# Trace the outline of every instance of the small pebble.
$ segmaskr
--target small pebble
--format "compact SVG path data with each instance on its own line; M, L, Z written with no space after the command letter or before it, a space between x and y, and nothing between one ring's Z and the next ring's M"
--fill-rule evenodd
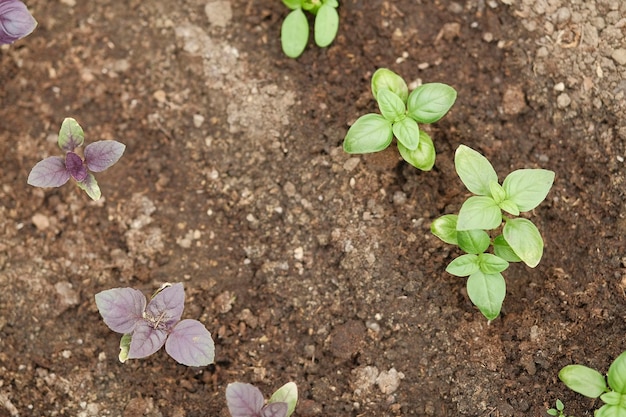
M612 55L611 53L611 58L618 64L624 66L626 65L626 49L621 48L613 51Z
M571 99L567 93L561 93L557 98L557 107L563 109L567 107L571 104Z

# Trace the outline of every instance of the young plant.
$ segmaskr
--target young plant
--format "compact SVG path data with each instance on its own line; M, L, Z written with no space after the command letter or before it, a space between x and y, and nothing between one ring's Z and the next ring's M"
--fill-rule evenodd
M291 11L284 20L281 29L281 43L283 51L289 58L296 58L302 54L308 42L309 34L309 26L307 18L304 12L305 10L315 15L314 32L314 39L316 44L320 47L326 47L332 43L336 36L338 30L339 20L339 16L337 10L338 4L338 0L283 0L283 2Z
M5 44L10 44L30 34L37 27L37 22L28 10L24 3L18 0L0 0L0 45Z
M624 352L616 358L609 368L608 375L608 385L604 376L599 372L583 365L569 365L564 367L559 373L559 379L569 388L578 393L590 398L600 398L605 404L594 412L594 417L622 417L626 416L626 352Z
M290 382L284 385L280 388L272 395L267 404L264 403L264 397L260 390L251 384L236 382L228 384L226 391L226 399L228 408L232 417L288 417L294 412L298 398L297 387L294 382Z
M38 187L58 187L66 183L71 177L76 181L77 185L87 193L90 198L97 201L101 196L101 192L97 182L92 172L102 172L117 162L125 151L125 144L112 140L97 141L86 146L84 150L84 159L74 151L84 144L84 131L73 118L67 118L63 121L58 138L58 145L65 154L65 157L55 156L46 158L35 165L30 172L27 182L30 185Z
M372 92L382 114L371 113L359 117L348 131L343 143L344 151L351 154L377 152L389 147L395 135L399 152L403 159L413 166L424 171L430 170L434 165L436 156L434 144L429 135L418 127L418 123L427 124L434 123L443 117L455 102L457 95L456 90L446 84L438 83L429 83L421 85L409 93L407 83L399 76L386 68L380 68L372 75L371 86Z
M462 205L458 215L444 215L431 223L431 232L443 241L460 247L466 254L455 259L447 266L446 271L453 275L461 277L469 276L467 283L467 292L470 299L489 320L493 320L499 315L506 291L506 284L501 273L508 268L510 262L523 262L531 268L537 267L543 253L543 240L536 226L529 220L517 217L520 213L532 210L544 200L554 181L554 172L542 169L521 169L510 173L500 185L495 171L487 159L479 153L464 145L460 145L455 154L455 168L461 180L469 190L476 195L468 198ZM493 246L493 254L486 252L489 246ZM495 231L490 235L487 231Z
M568 417L564 412L564 405L561 400L557 399L556 401L555 408L551 408L547 410L547 414L551 416L560 417Z
M214 362L214 343L208 330L199 321L190 319L181 320L185 297L182 283L172 284L166 283L152 295L149 303L140 291L130 288L117 288L103 291L95 295L97 307L107 326L115 332L123 334L120 344L119 360L123 363L128 359L143 358L155 353L164 345L167 353L178 362L187 366L206 366Z

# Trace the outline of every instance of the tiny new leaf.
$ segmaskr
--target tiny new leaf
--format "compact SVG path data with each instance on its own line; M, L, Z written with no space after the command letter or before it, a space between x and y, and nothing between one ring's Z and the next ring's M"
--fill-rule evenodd
M348 153L369 153L381 151L386 148L391 144L393 137L392 123L381 115L372 113L360 116L347 132L343 145L344 151Z
M407 103L409 116L418 122L428 124L436 122L446 114L455 102L457 93L455 89L445 84L439 83L428 83L420 86L413 90L409 96Z
M405 116L406 109L405 104L399 96L390 90L383 89L378 91L377 100L380 111L386 119L393 123L399 120Z

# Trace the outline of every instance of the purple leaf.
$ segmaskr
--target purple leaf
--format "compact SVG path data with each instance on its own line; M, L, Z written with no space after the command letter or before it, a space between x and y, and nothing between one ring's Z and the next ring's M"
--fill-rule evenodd
M119 142L111 140L106 140L104 141L98 141L87 145L84 152L85 156L85 161L88 169L94 172L101 172L113 165L120 159L126 147L125 145Z
M158 323L162 328L169 329L179 321L182 315L185 297L183 283L177 283L158 292L149 302L146 309L146 319L150 321L154 324Z
M78 186L85 191L92 200L98 200L101 196L101 191L95 178L92 173L88 173L86 177L83 181L77 182Z
M100 292L95 295L96 305L105 322L110 329L116 332L124 334L132 332L138 323L143 320L142 316L146 303L146 298L140 291L130 288L116 288Z
M60 148L65 152L71 152L75 150L75 148L82 146L84 142L84 133L82 128L74 118L65 118L62 123L57 142Z
M69 179L70 175L67 171L63 157L53 156L55 157L49 157L37 163L32 169L27 180L27 184L38 187L58 187L66 183Z
M263 396L260 390L251 384L235 382L227 385L226 392L226 400L229 411L232 417L260 417L260 413L263 408L264 401Z
M80 182L86 179L88 173L86 168L83 163L83 161L80 156L73 152L68 152L66 155L66 162L65 160L66 169L75 180Z
M133 332L128 357L130 359L142 358L149 356L159 350L164 344L167 337L167 332L162 329L155 329L147 320L143 320L138 322Z
M181 321L174 327L165 344L165 348L168 354L179 363L188 366L205 366L214 362L214 344L209 331L205 328L203 324L196 320L187 319Z
M21 1L13 0L0 0L0 45L12 43L30 34L37 27L37 22L29 12L26 7Z
M263 407L261 414L261 417L286 417L288 412L288 404L285 402L273 402L275 403L270 403Z

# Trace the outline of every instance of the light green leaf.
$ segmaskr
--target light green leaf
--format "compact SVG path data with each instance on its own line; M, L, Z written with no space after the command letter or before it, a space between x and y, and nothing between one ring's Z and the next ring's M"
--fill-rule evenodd
M66 153L73 151L84 144L84 133L82 128L75 119L69 117L64 119L61 126L57 142L59 147Z
M464 145L460 145L455 152L455 165L456 171L462 181L470 192L479 195L486 196L490 196L490 183L493 181L498 182L498 177L490 162L486 158L476 151Z
M290 9L293 10L297 9L301 7L301 0L282 0L285 5L286 6Z
M496 203L496 204L500 204L502 201L506 199L506 193L502 186L496 181L491 181L489 184L490 194L489 194Z
M269 399L268 403L279 402L284 402L288 404L288 409L286 417L289 417L294 411L297 403L298 397L297 385L293 382L288 382L276 391Z
M463 277L468 276L478 271L479 271L478 256L473 254L466 254L458 257L451 262L446 268L446 272L459 277Z
M101 191L97 182L93 174L89 172L87 176L82 182L76 182L79 187L80 188L85 191L92 200L96 200L100 199L101 195Z
M605 404L599 409L594 413L594 417L626 417L626 409L623 404L617 405Z
M416 122L410 118L406 117L398 121L393 124L393 132L399 143L409 150L412 151L416 150L419 144L420 137L420 133L419 128ZM379 96L383 96L382 91L379 94Z
M378 91L377 99L376 99L380 110L383 116L384 117L391 122L394 122L405 116L406 109L403 101L393 92L389 90L384 89Z
M520 212L530 211L539 205L546 197L554 181L555 173L552 171L541 169L522 169L511 172L505 179L503 183L503 188L505 189L508 199L514 202L519 208Z
M331 6L335 8L337 8L339 5L337 0L324 0L323 3Z
M439 120L447 113L454 103L458 93L451 87L445 84L439 83L428 83L420 86L413 90L409 96L407 104L409 116L414 119L419 123L433 123Z
M578 393L591 398L597 398L606 391L606 381L602 374L591 368L581 365L575 365L568 365L561 369L558 375L559 379L569 388Z
M326 47L332 43L335 38L338 31L339 17L337 10L329 4L323 4L317 12L314 24L314 37L316 45L320 47Z
M517 205L512 201L507 199L508 200L501 201L498 205L502 210L512 215L517 216L519 215L520 211Z
M495 255L487 253L482 253L478 255L478 263L481 271L486 274L493 274L501 272L507 269L509 265L507 261Z
M130 334L125 334L121 337L120 344L120 352L118 356L119 362L124 363L128 358L128 356L132 339L132 335Z
M344 140L343 147L345 152L350 153L366 153L377 152L387 148L392 141L393 137L392 123L379 114L372 114L362 115L349 129Z
M475 229L476 230L458 231L457 229L457 234L458 246L465 252L471 254L478 254L482 253L489 247L490 241L489 235L483 230ZM457 225L458 228L458 222Z
M543 240L536 226L529 220L523 218L507 219L503 229L503 237L518 257L527 265L532 268L536 267L540 261L543 253L543 249L544 245Z
M521 262L521 259L519 258L508 244L502 235L498 235L493 242L494 254L499 257L509 262Z
M319 1L315 0L302 0L301 5L303 9L315 14L320 7L321 7L321 3Z
M394 93L405 103L406 103L408 95L408 87L405 81L399 76L391 70L384 68L380 68L372 75L371 86L373 95L375 99L377 99L379 90L388 90Z
M309 27L307 19L302 9L298 8L289 13L283 22L281 29L281 43L283 51L289 58L296 58L300 56L304 50L307 44L309 35Z
M500 226L502 222L502 214L500 209L491 197L479 196L472 196L464 202L459 212L459 217L457 223L457 230L463 230L482 229L489 230L494 229Z
M618 392L612 391L604 393L600 397L601 401L606 402L604 403L612 405L616 405L620 404L622 398L622 394Z
M500 273L492 274L485 274L481 271L477 271L468 278L467 285L467 292L470 299L478 308L485 317L489 320L495 319L500 313L501 309L506 293L506 284L504 278Z
M404 160L413 166L423 171L430 171L434 165L436 157L435 147L431 139L426 132L419 130L419 140L417 150L416 148L413 152L398 142L398 148L401 155ZM407 118L408 121L413 119Z
M434 220L431 224L430 229L432 234L436 236L444 242L449 244L458 245L457 238L456 224L458 216L456 215L448 214L440 217Z
M614 360L609 369L608 374L608 383L611 389L622 394L626 394L626 352L623 352Z

